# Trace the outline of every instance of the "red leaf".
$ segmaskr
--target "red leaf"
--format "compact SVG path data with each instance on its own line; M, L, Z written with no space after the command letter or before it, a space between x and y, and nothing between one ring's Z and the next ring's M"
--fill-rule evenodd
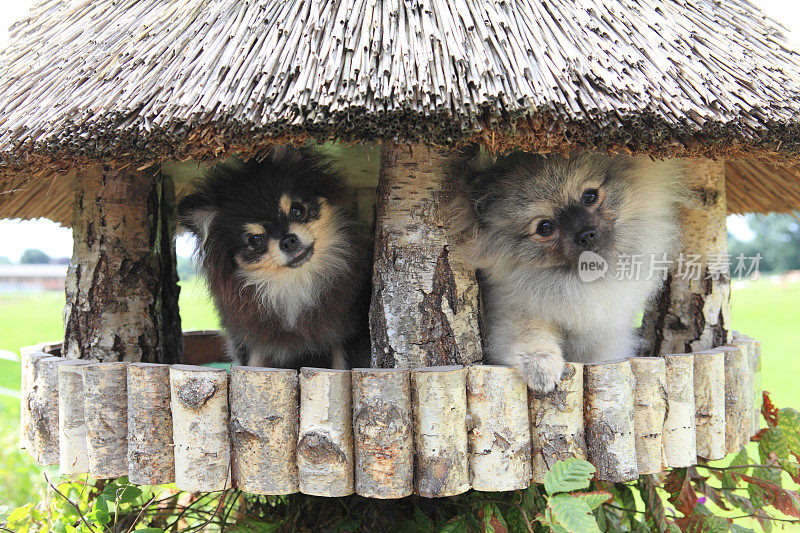
M692 486L686 469L676 468L669 472L664 482L664 487L671 495L668 501L673 504L677 510L685 516L692 515L698 502L697 496Z
M767 391L763 391L762 395L763 399L762 410L762 414L766 420L769 427L775 427L778 422L778 413L779 411L772 402Z
M756 485L764 491L764 496L771 505L786 515L791 517L800 518L800 496L797 492L784 489L774 484L764 480L741 474L733 474L746 482Z

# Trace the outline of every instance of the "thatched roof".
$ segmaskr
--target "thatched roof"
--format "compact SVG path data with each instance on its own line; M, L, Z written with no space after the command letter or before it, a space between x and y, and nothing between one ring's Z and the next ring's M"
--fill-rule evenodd
M582 149L645 151L659 156L686 155L790 161L800 156L800 56L788 48L779 28L746 0L621 0L617 2L559 0L455 1L341 0L326 2L262 0L91 0L41 0L28 18L13 27L8 48L0 56L0 192L20 185L24 175L43 175L98 160L138 165L191 158L205 160L238 152L253 153L275 142L316 140L370 141L394 137L449 145L477 140L493 151L514 148L542 151Z

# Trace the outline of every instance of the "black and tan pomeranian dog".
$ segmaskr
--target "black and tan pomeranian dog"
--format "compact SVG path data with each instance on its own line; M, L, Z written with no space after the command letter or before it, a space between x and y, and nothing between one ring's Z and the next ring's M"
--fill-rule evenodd
M686 197L679 163L667 161L655 162L646 158L582 154L568 158L515 152L473 176L467 197L462 198L455 236L462 244L456 249L480 270L484 279L484 296L488 333L485 345L488 361L518 367L533 391L551 392L562 375L564 361L601 362L636 355L641 343L634 327L638 314L664 281L665 270L648 268L653 260L661 262L678 242L678 206Z
M181 224L196 235L199 260L227 338L229 356L238 365L297 368L304 366L348 368L368 360L367 314L370 287L368 253L364 231L346 207L347 195L340 176L332 170L330 161L311 149L280 147L272 150L264 160L219 164L196 187L196 191L182 199L178 208Z

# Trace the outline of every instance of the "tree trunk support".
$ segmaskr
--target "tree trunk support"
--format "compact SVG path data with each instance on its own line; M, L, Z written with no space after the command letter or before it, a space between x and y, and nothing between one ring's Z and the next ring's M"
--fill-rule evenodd
M66 289L64 357L76 359L94 359L105 362L121 361L174 363L179 361L183 349L178 304L177 272L173 238L175 227L174 202L174 188L171 180L151 171L115 170L99 164L78 174L73 227L73 257L67 273Z
M690 205L682 210L682 246L681 255L674 257L664 286L651 310L644 315L643 331L652 355L695 352L722 345L730 341L730 277L727 252L726 205L724 162L705 159L688 159L686 169L689 187L695 196Z
M464 158L423 144L402 144L386 141L382 146L375 239L373 289L370 313L370 326L372 341L372 367L407 368L443 365L465 365L482 360L479 330L479 293L474 270L452 256L446 231L445 208L458 189L460 181L453 170Z

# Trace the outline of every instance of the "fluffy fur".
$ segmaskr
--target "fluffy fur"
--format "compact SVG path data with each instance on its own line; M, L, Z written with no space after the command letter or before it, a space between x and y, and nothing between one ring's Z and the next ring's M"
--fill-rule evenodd
M321 366L343 368L363 363L368 356L367 307L369 286L369 264L363 229L343 206L348 201L340 177L331 169L329 161L310 149L276 148L261 162L254 160L217 165L196 187L197 191L181 200L178 209L182 225L197 236L199 261L227 337L229 354L236 364L277 367Z
M482 272L488 330L486 353L489 361L519 367L533 391L551 392L562 375L564 361L599 362L635 355L641 344L634 327L637 315L663 282L664 272L658 269L649 277L651 258L662 259L664 254L671 255L678 238L677 206L685 197L680 165L675 162L654 162L645 158L581 154L568 158L515 152L473 177L458 212L457 233L458 251ZM578 273L578 257L588 249L605 259L609 268L605 276L593 281L582 281ZM616 271L632 256L644 257L640 276L629 279L625 272Z

